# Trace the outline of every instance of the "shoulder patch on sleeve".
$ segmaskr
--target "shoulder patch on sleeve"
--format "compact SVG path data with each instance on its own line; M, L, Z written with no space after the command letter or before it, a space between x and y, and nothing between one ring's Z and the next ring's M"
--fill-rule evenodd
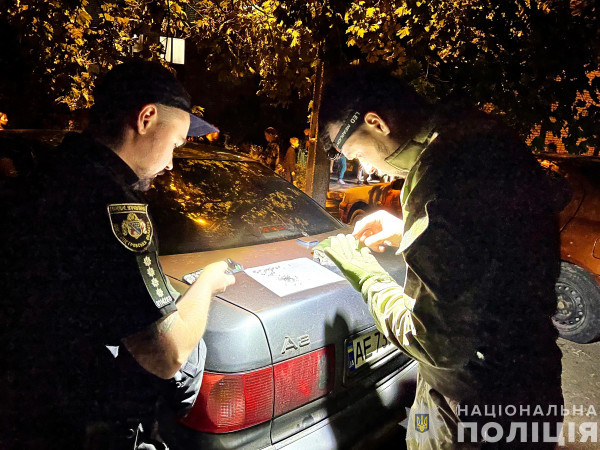
M121 203L119 204L109 204L107 208L112 230L118 241L128 249L135 252L144 252L152 245L153 229L148 212L148 205L139 203Z

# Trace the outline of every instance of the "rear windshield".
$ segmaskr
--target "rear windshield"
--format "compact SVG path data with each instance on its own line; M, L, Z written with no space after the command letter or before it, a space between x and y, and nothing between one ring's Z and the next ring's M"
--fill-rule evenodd
M253 245L328 232L344 226L332 217L309 197L280 177L256 162L176 159L174 163L174 169L157 178L147 195L152 216L157 227L161 254L177 254Z

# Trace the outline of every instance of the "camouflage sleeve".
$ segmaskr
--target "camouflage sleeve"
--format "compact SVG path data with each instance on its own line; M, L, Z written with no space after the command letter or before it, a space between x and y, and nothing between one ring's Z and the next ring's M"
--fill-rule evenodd
M421 280L409 266L407 277L408 283L413 283L410 290L419 293L414 298L407 294L404 287L391 280L381 280L374 278L365 280L361 287L361 292L378 329L393 343L409 356L421 363L440 368L452 369L462 367L475 354L476 316L476 304L468 291L458 298L452 299L445 295L443 281L440 285L432 280L427 280L427 274L424 273ZM441 264L451 264L445 258L441 257ZM461 265L460 258L454 262L454 268ZM452 281L448 280L448 291L452 290ZM414 290L414 283L419 283L419 288Z
M361 284L361 292L378 327L387 338L415 360L435 367L451 369L462 367L477 355L478 342L483 334L481 329L483 301L487 296L487 289L494 287L489 277L494 274L486 260L486 252L479 245L473 246L473 227L457 226L449 216L440 212L444 202L434 200L428 204L428 222L402 253L407 262L406 284L402 287L392 280L368 279Z
M411 309L415 301L404 293L404 289L394 281L381 281L370 279L365 282L361 289L362 294L374 319L376 327L395 345L411 357L420 362L428 362L427 354L421 346L413 345L417 342L413 338L416 333Z

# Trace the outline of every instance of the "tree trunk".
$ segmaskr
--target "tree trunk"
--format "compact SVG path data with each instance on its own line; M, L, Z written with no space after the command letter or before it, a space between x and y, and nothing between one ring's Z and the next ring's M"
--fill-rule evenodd
M308 152L305 192L310 196L318 203L324 207L326 203L327 193L329 186L329 162L325 153L318 142L318 121L323 85L324 63L320 62L317 67L315 82L313 93L313 108L311 116L310 133Z

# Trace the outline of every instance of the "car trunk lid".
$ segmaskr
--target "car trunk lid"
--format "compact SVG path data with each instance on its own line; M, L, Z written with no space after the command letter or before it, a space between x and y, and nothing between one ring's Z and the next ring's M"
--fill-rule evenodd
M306 289L298 286L299 291L282 297L243 272L236 274L236 283L217 297L255 314L262 321L272 354L274 363L314 350L363 330L373 325L373 320L360 294L342 277L337 281L316 288ZM195 271L213 262L230 258L239 263L246 269L303 258L312 259L311 249L295 240L288 240L268 244L182 255L171 255L160 258L166 274L180 281L187 274ZM404 267L401 258L395 257L391 263L384 264L399 277L403 277ZM335 266L326 266L333 273L341 274ZM318 241L325 238L328 234L310 237Z
M284 410L277 398L276 386L275 415L271 431L273 442L277 442L347 406L372 388L373 384L405 363L408 358L398 357L399 351L389 347L380 361L371 367L367 364L359 371L350 373L348 367L348 348L356 337L375 330L373 320L361 295L341 276L331 283L316 288L302 289L288 295L280 296L244 272L236 273L236 283L218 296L220 300L240 308L257 317L262 324L275 373L281 365L313 355L326 347L334 352L334 383L331 395L296 408ZM165 273L177 280L213 262L230 258L242 265L247 269L303 258L311 260L311 248L295 240L290 240L239 248L182 255L166 256L161 259ZM392 273L400 283L404 280L405 266L400 258L390 252L378 256L382 265ZM327 233L303 239L320 241L333 233ZM341 274L335 266L326 266L333 276ZM293 391L302 390L292 386Z

